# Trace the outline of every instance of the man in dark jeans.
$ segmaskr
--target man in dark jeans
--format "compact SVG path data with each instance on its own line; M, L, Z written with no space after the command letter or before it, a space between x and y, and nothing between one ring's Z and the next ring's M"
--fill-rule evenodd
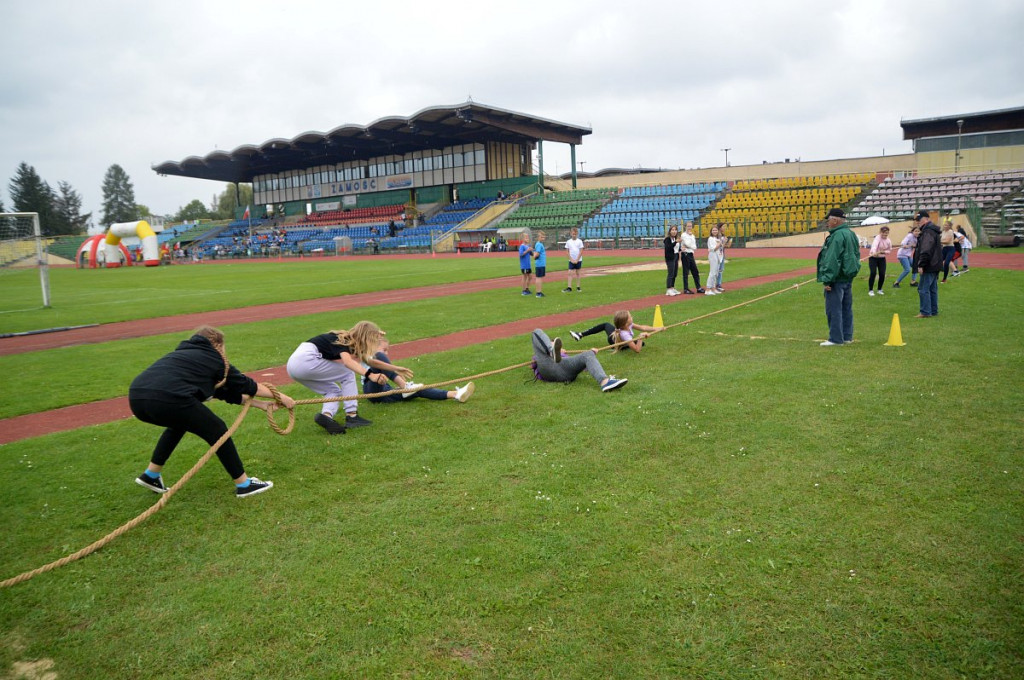
M919 226L921 230L914 256L913 268L921 271L918 287L920 306L917 318L928 318L938 315L938 273L943 269L943 260L940 229L931 221L930 214L927 210L921 210L914 218L915 223Z
M823 283L826 315L829 326L829 339L819 344L824 347L851 343L853 338L852 283L860 269L859 239L845 223L845 214L842 209L834 208L828 214L828 223L829 233L817 258L817 281Z

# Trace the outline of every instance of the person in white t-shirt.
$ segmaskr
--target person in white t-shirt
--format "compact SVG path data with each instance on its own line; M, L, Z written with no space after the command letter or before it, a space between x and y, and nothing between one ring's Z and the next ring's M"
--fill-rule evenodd
M582 263L582 252L584 248L584 242L578 236L578 229L573 227L570 231L570 236L565 245L569 257L567 286L562 292L572 292L572 283L574 276L576 281L576 291L580 293L580 282Z

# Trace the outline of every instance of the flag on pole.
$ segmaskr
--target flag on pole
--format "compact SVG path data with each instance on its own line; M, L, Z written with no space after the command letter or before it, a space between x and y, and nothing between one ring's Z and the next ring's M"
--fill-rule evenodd
M242 217L243 220L248 220L250 217L250 206L247 205Z

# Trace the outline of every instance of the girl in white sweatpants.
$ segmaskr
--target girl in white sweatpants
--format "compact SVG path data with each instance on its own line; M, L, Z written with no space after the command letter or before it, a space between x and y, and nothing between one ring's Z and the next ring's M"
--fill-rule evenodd
M390 370L410 380L413 374L411 370L385 363L373 358L373 354L385 335L375 323L360 320L351 330L329 331L300 344L288 360L287 370L290 377L318 394L331 399L358 395L355 373L385 385L388 377L379 370ZM367 420L360 418L357 413L357 400L351 399L343 401L346 413L345 427L333 420L339 409L339 401L328 401L322 405L321 413L315 417L315 422L333 435L341 432L346 428L370 424Z

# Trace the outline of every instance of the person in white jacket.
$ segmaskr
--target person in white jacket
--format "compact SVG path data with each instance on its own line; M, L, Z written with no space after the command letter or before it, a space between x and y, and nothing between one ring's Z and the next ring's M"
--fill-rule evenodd
M692 276L696 293L705 293L705 289L700 284L700 276L695 259L695 251L697 247L696 237L693 233L694 226L692 220L685 223L684 231L680 237L680 249L681 265L683 272L684 294L694 294L694 290L689 288L689 279L692 274Z
M707 241L709 268L709 272L705 287L705 295L710 295L719 294L717 287L717 282L722 253L724 246L724 240L721 236L721 230L722 222L711 228L711 233Z

